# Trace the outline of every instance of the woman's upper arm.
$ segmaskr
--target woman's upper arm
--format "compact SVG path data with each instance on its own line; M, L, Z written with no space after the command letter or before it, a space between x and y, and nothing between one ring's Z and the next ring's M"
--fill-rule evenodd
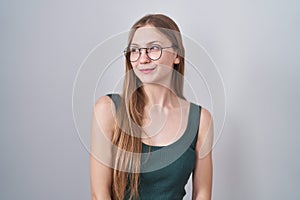
M213 132L213 119L209 111L202 107L201 111L199 128L198 133L198 137L196 145L196 161L195 168L193 174L193 200L211 200L212 182L213 169L212 156Z
M90 172L91 190L92 198L93 200L104 199L111 199L112 170L110 163L111 163L111 141L114 129L114 116L115 112L112 100L108 96L104 96L99 98L94 107L92 119L91 137L90 154Z

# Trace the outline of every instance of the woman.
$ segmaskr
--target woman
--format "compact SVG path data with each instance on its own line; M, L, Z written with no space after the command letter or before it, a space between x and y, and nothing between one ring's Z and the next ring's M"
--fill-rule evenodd
M211 200L212 180L212 155L211 151L213 134L213 127L212 118L208 110L186 100L183 95L184 55L184 49L180 32L178 27L174 21L165 15L157 14L144 16L132 26L128 40L128 46L124 52L126 57L126 74L122 94L110 94L100 97L94 108L91 143L90 170L92 200L98 200L111 199L115 200L132 199L162 199L167 200L182 199L186 193L184 188L192 172L193 175L193 191L192 198L196 200Z

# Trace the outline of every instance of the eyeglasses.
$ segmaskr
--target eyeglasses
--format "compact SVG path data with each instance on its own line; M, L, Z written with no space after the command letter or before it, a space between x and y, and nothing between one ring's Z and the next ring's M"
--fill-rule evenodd
M144 48L133 47L131 46L124 50L124 55L125 53L126 58L130 58L128 59L132 62L135 62L140 58L141 54L141 50L144 49L146 50L146 54L150 60L155 61L161 58L162 52L163 49L172 48L175 46L166 47L162 47L158 45L152 45L152 46ZM129 52L129 57L126 56Z

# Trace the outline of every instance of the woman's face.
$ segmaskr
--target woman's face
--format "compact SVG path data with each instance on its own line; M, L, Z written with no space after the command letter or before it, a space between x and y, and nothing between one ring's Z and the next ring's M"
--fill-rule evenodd
M173 48L170 48L173 45L169 39L156 28L150 25L145 26L137 29L133 37L130 47L131 51L132 50L137 53L131 53L134 54L138 54L138 48L151 48L153 53L149 53L147 57L147 49L140 49L140 57L135 62L131 62L134 72L139 79L144 83L170 84L172 76L173 68L174 64L179 64L179 59L176 52ZM160 58L157 60L153 60L148 57L159 58L154 56L160 55L159 46L166 49L162 49ZM168 46L169 48L164 48Z

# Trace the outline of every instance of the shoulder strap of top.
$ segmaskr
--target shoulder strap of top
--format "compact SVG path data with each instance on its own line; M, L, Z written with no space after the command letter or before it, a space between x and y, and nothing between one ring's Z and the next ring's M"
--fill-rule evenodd
M108 93L110 94L106 94L106 96L109 96L112 100L115 106L117 112L120 101L121 98L119 94L115 93Z
M198 138L199 127L200 123L201 111L202 107L199 105L192 103L191 104L192 108L191 111L192 116L190 120L192 120L192 125L193 123L194 127L192 130L196 132L194 139L191 145L193 148L194 149L195 149L197 140Z

